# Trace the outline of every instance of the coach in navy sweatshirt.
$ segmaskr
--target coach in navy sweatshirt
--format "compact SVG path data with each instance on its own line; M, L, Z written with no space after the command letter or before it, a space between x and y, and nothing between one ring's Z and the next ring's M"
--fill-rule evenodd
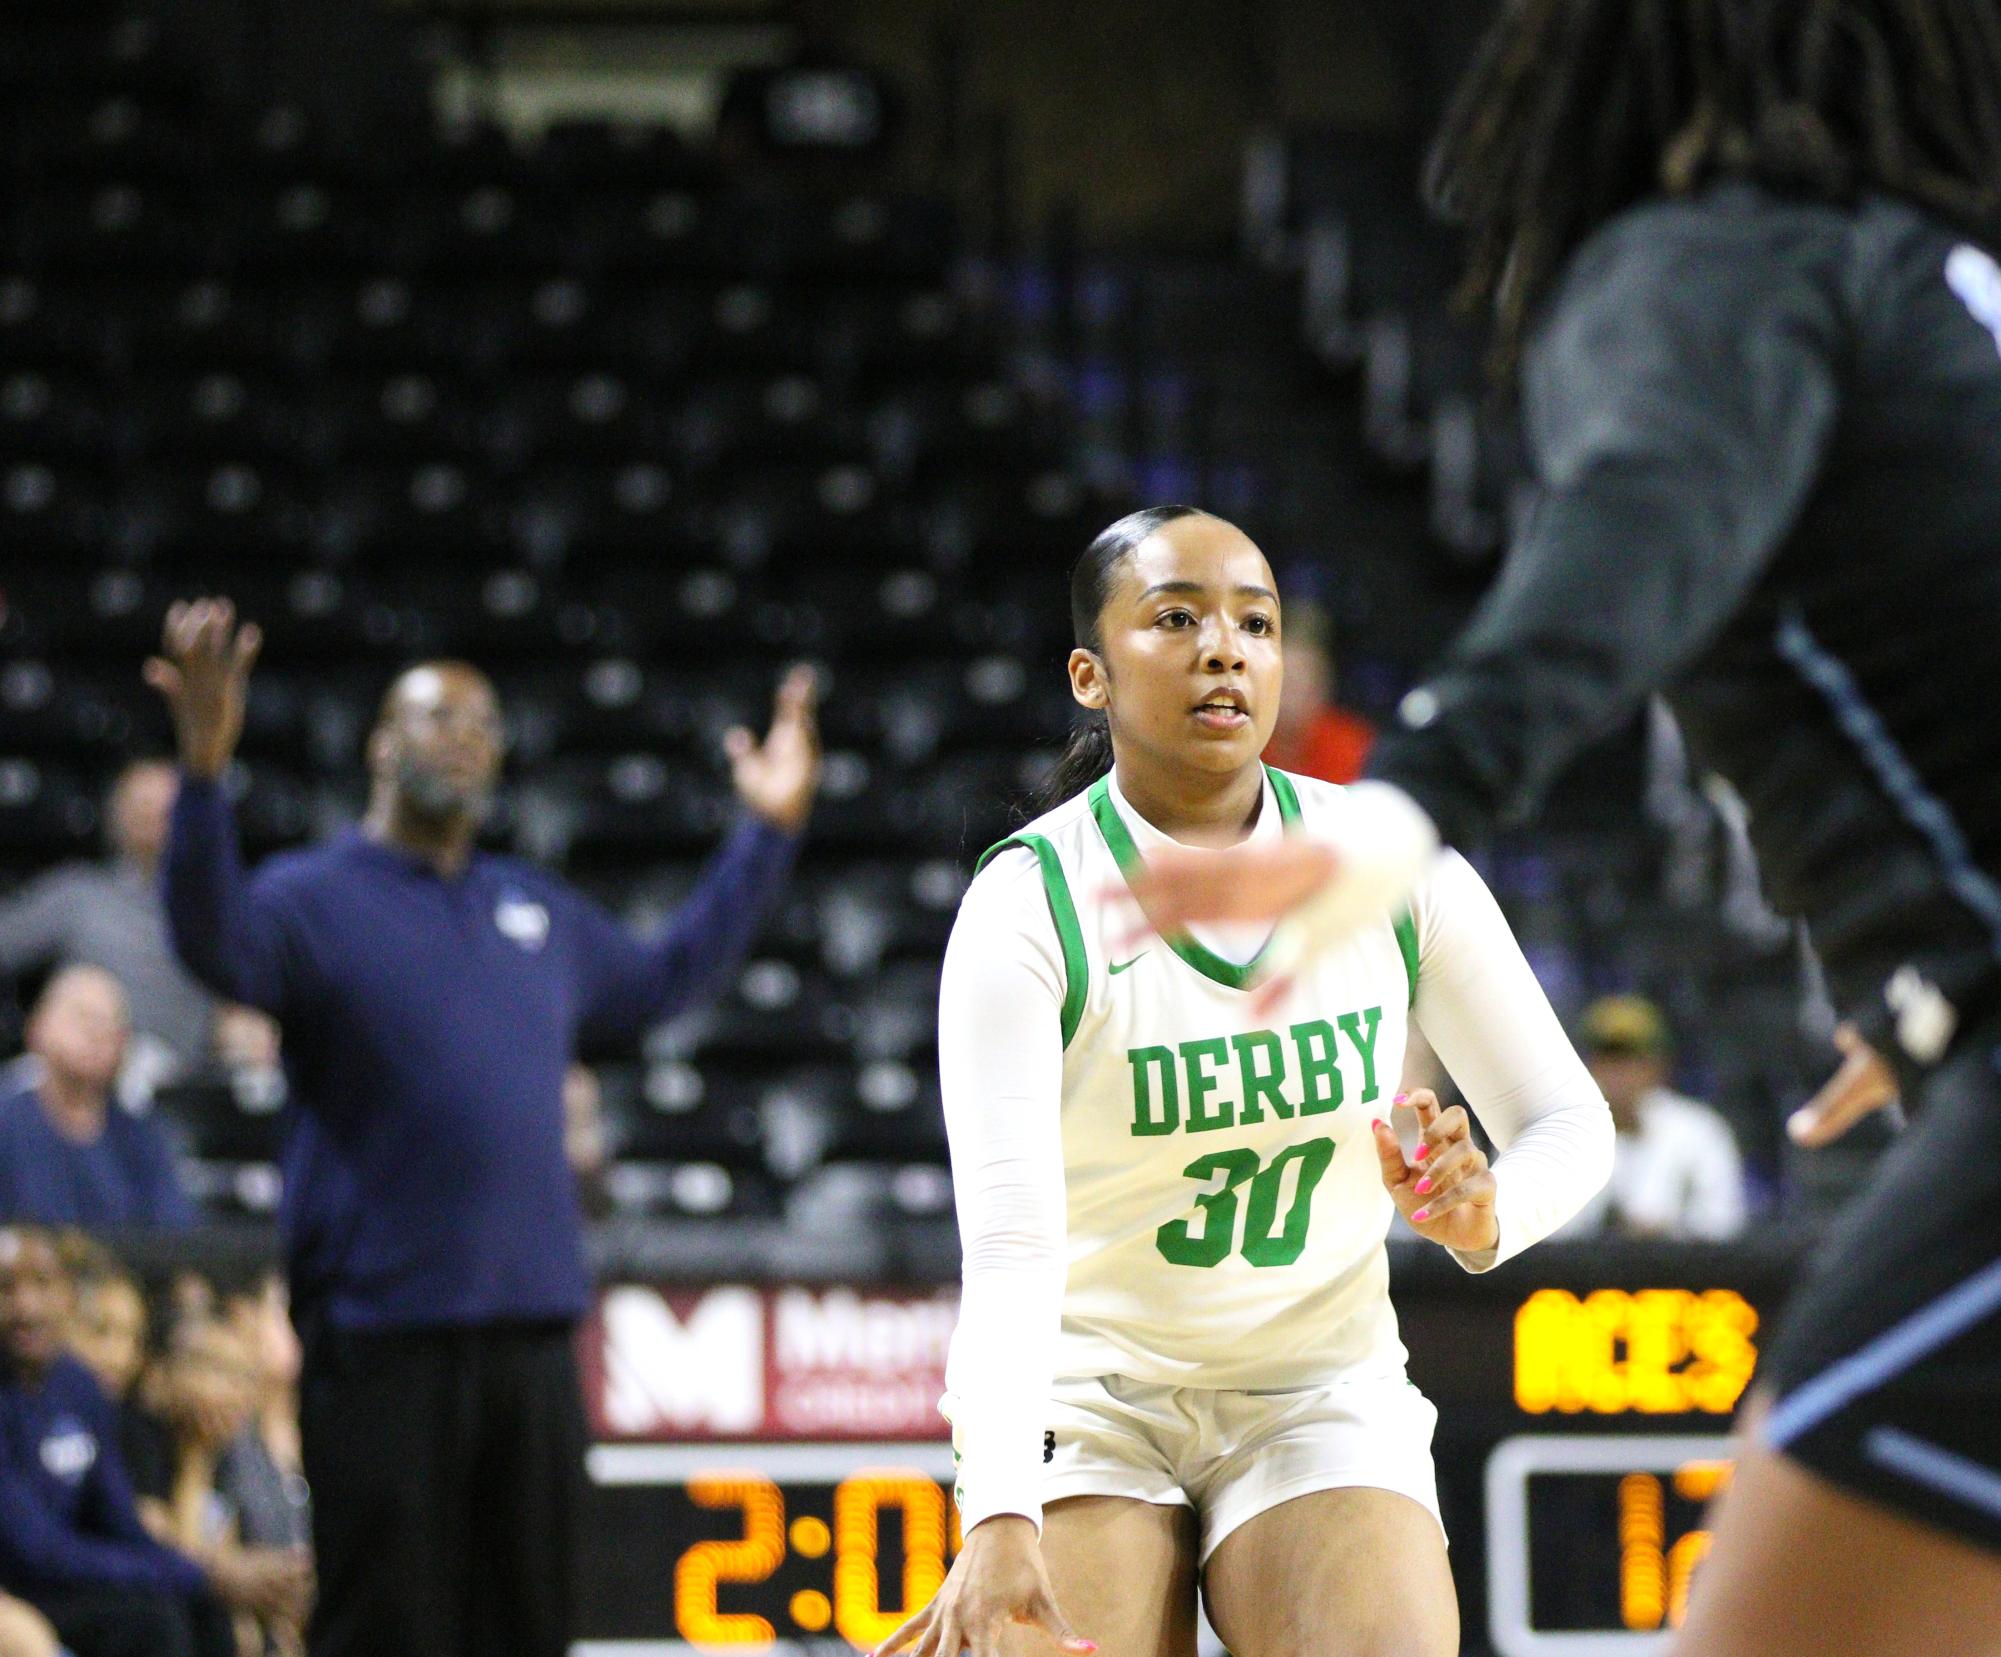
M309 1639L313 1656L560 1657L569 1642L584 1434L571 1336L588 1292L580 1214L563 1144L562 1075L579 1041L629 1038L727 982L784 883L818 780L813 678L801 669L786 678L767 740L733 731L727 744L744 815L662 937L642 942L550 873L474 847L501 764L503 726L492 685L464 663L433 663L406 671L390 689L367 747L372 797L359 828L245 874L219 777L234 750L259 634L220 599L172 609L161 654L146 669L173 712L183 773L163 874L171 937L184 962L215 991L280 1019L291 1098L282 1214L295 1310L308 1347L301 1408L321 1591Z

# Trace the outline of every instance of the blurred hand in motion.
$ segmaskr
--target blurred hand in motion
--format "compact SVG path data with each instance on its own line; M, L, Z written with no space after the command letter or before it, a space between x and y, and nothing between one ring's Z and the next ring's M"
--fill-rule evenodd
M1438 835L1427 814L1402 791L1383 783L1365 782L1344 789L1339 808L1308 832L1215 850L1171 846L1149 853L1142 868L1131 871L1129 896L1114 887L1104 898L1127 909L1128 935L1119 942L1128 949L1150 927L1168 938L1197 922L1276 922L1261 962L1251 1012L1262 1019L1273 1015L1300 973L1322 950L1366 925L1383 920L1405 903L1437 853Z
M181 767L191 775L211 779L219 775L233 755L242 732L248 679L262 642L260 629L252 622L237 626L233 603L225 597L171 604L164 624L161 654L146 661L142 678L165 697L174 724Z
M1143 864L1131 871L1129 891L1115 886L1106 895L1115 901L1123 899L1129 911L1125 918L1132 932L1122 943L1134 943L1147 927L1167 937L1182 933L1193 923L1251 922L1276 918L1318 892L1335 875L1336 854L1328 844L1302 837L1291 837L1221 850L1168 846L1149 852Z
M1841 1137L1865 1116L1897 1102L1899 1091L1894 1072L1852 1023L1843 1022L1834 1033L1835 1045L1845 1057L1835 1073L1816 1094L1787 1119L1788 1136L1801 1147L1821 1147Z
M968 1648L977 1657L1000 1657L1002 1651L1027 1654L1055 1651L1070 1657L1087 1657L1098 1650L1095 1642L1072 1631L1055 1600L1034 1524L1024 1516L997 1515L976 1525L965 1537L965 1544L932 1601L875 1647L870 1657L882 1657L911 1647L922 1657L955 1657ZM1018 1631L1032 1629L1034 1638L1024 1639Z
M787 672L778 689L771 728L761 744L747 728L735 727L725 734L725 746L737 795L752 811L790 833L800 832L809 816L818 787L821 755L817 721L818 679L812 668L798 665Z
M1495 1246L1499 1237L1495 1213L1496 1183L1485 1155L1471 1139L1469 1114L1458 1104L1442 1112L1436 1095L1426 1088L1398 1097L1416 1112L1421 1136L1414 1162L1406 1163L1398 1137L1387 1121L1372 1122L1383 1185L1416 1234L1445 1247L1475 1254Z
M263 1618L286 1623L302 1622L310 1608L315 1586L310 1556L302 1549L223 1547L205 1562L215 1594L232 1608Z

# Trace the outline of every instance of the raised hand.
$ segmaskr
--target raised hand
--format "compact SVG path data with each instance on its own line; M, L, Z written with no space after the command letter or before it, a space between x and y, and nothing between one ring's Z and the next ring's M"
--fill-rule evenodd
M919 1657L956 1657L968 1650L976 1657L1001 1657L1004 1640L1008 1653L1053 1650L1069 1657L1086 1657L1098 1649L1095 1642L1071 1631L1054 1597L1033 1524L1025 1517L999 1514L974 1527L937 1593L927 1605L876 1646L869 1657L882 1657L909 1648ZM1026 1627L1039 1636L1029 1645L1007 1637L1010 1630Z
M1496 1185L1486 1157L1472 1141L1468 1115L1461 1105L1442 1112L1436 1095L1426 1088L1398 1098L1416 1111L1422 1136L1414 1162L1407 1164L1395 1131L1382 1119L1371 1123L1384 1185L1404 1218L1420 1236L1446 1247L1476 1253L1494 1246L1499 1235L1494 1209Z
M1800 1146L1819 1147L1838 1139L1866 1115L1897 1102L1899 1090L1895 1074L1852 1023L1842 1023L1834 1032L1835 1044L1845 1058L1835 1073L1811 1099L1788 1117L1788 1135Z
M818 683L813 669L801 665L788 671L778 688L772 725L761 745L745 727L732 728L724 738L737 794L750 809L788 832L799 832L808 817L817 789L820 771L820 747L816 719Z
M162 653L146 661L142 678L165 697L174 723L181 767L193 776L212 778L220 774L232 756L242 733L248 678L262 643L260 629L251 622L238 627L232 602L226 597L173 603L169 608L163 630Z

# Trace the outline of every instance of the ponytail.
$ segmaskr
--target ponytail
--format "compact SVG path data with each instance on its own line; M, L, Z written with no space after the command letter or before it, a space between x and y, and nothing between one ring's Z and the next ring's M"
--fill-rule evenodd
M1111 770L1113 762L1113 749L1107 720L1102 712L1093 712L1074 727L1050 774L1036 791L1031 802L1030 815L1039 815L1077 794Z
M1165 525L1183 518L1202 515L1201 509L1183 505L1166 505L1139 510L1122 517L1099 534L1083 552L1072 572L1070 589L1074 645L1095 652L1102 651L1101 617L1117 567L1142 543ZM1075 795L1112 770L1114 755L1107 717L1103 712L1090 712L1075 726L1050 775L1032 797L1030 815L1041 814Z

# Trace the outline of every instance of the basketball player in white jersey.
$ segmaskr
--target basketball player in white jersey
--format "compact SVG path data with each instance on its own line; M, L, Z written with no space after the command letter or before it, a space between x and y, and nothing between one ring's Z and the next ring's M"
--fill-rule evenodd
M935 1600L877 1648L941 1657L1055 1650L1123 1657L1194 1657L1197 1589L1234 1657L1339 1651L1349 1657L1450 1657L1459 1650L1457 1608L1429 1452L1436 1411L1406 1380L1383 1243L1392 1208L1473 1272L1492 1268L1562 1225L1608 1178L1614 1140L1610 1116L1477 873L1450 852L1430 863L1406 911L1381 914L1287 974L1283 999L1259 994L1269 924L1134 936L1125 891L1150 854L1168 846L1221 848L1299 834L1340 841L1344 822L1401 806L1395 797L1287 776L1259 763L1280 702L1282 613L1266 559L1233 525L1189 508L1157 508L1121 519L1087 549L1072 582L1072 693L1097 719L1064 755L1047 812L987 856L967 893L944 961L940 1063L964 1251L964 1295L947 1378L965 1545ZM1420 1138L1408 1158L1389 1122L1411 1024L1420 1025L1500 1152L1490 1169L1463 1111L1414 1094Z

